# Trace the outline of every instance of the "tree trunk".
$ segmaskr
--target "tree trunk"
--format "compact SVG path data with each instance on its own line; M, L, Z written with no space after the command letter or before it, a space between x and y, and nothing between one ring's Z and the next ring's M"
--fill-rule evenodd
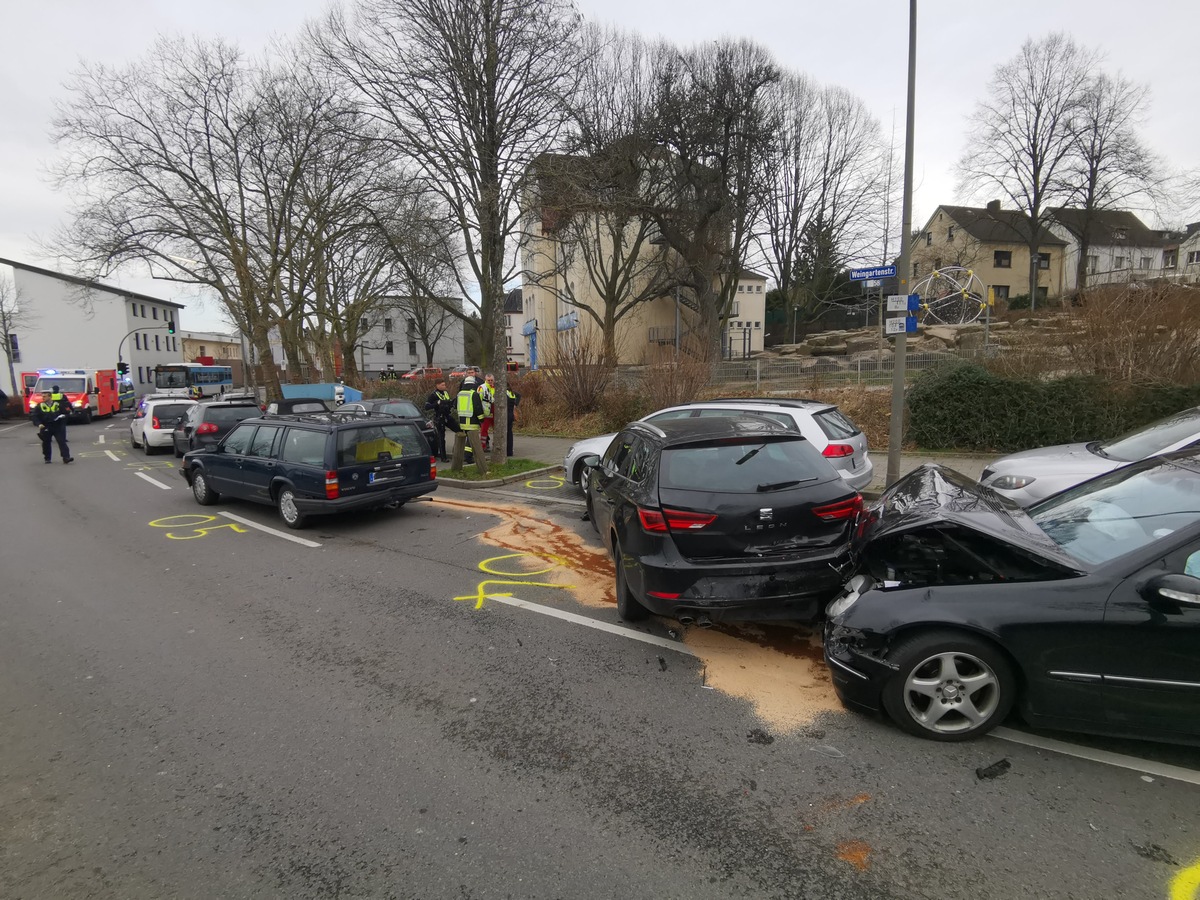
M1087 277L1087 258L1090 247L1090 242L1085 237L1080 239L1079 246L1079 258L1077 264L1077 283L1076 287L1077 291L1082 291L1086 287Z

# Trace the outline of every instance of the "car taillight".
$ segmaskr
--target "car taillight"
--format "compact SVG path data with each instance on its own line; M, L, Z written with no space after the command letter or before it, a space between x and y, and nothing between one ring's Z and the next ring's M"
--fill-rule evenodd
M849 444L830 443L822 450L822 455L827 458L842 458L854 455L854 448Z
M155 415L152 419L152 429L160 429L161 427L159 419Z
M334 471L327 471L325 479L326 499L337 499L339 496L338 472Z
M434 456L430 456L430 475L431 479L437 479L437 458Z
M206 434L212 434L218 432L218 426L213 423L203 423L196 428L195 432L197 435Z
M863 501L861 495L855 494L852 498L832 504L814 508L812 513L824 521L837 521L855 518L863 509Z
M702 529L716 520L717 516L712 514L666 509L658 510L638 508L639 519L644 530L651 532L663 533L669 531L693 531Z

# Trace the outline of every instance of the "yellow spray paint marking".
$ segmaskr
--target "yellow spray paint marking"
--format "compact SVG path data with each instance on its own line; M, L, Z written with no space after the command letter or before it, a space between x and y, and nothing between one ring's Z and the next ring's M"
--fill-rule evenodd
M1178 873L1170 884L1169 900L1200 900L1200 860L1196 860L1192 865Z
M511 597L511 592L498 593L490 588L494 586L531 586L561 589L574 589L573 585L542 582L529 580L528 576L535 576L545 574L565 564L563 560L552 556L540 556L528 553L511 553L481 561L478 567L482 572L492 575L509 576L501 579L487 579L478 583L474 593L454 597L454 601L474 601L476 611L482 608L486 599L490 595ZM494 566L502 561L519 558L528 558L544 563L549 561L550 565L544 568L525 572L521 571L513 572L499 570Z
M524 483L527 488L538 490L554 490L563 487L565 483L565 477L556 475L549 475L549 476L531 479Z
M114 446L105 450L85 451L75 454L77 456L81 458L101 458L99 457L110 458L107 454L111 453L117 456L122 456L126 455L125 451Z
M126 462L125 467L131 471L143 471L159 469L172 469L176 468L176 464L168 461L142 462L134 461L136 462Z
M229 528L235 533L248 533L246 529L234 523L226 523L215 525L207 525L206 523L217 521L217 517L198 514L187 514L158 519L150 522L150 527L178 529L189 529L194 533L188 534L176 533L172 531L167 532L165 536L169 539L176 540L189 540L205 536L213 531L224 528Z

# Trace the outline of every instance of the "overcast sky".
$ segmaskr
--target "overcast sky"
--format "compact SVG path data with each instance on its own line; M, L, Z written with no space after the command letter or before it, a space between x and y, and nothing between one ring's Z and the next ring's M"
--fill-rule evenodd
M1200 166L1200 119L1196 107L1195 42L1200 30L1200 6L1193 0L1165 0L1145 6L1114 7L1085 0L989 3L922 0L918 36L914 222L921 225L938 204L968 200L955 194L954 164L964 142L967 115L981 96L994 66L1011 58L1026 38L1060 30L1105 53L1108 67L1152 88L1143 136L1173 169ZM329 5L327 0L202 0L192 3L135 0L10 2L4 16L6 37L0 57L0 256L43 265L34 237L49 233L64 216L65 202L47 185L43 166L54 151L47 138L55 100L63 97L62 84L81 59L119 64L139 58L159 33L221 36L256 54L273 36L294 33L307 18L317 16ZM804 0L691 0L577 0L584 16L688 45L728 36L752 38L770 49L782 65L805 72L820 81L842 85L862 97L890 136L894 119L897 149L903 146L908 6L903 0L866 0L835 2ZM177 286L120 276L111 281L150 294L189 303ZM186 329L221 328L218 312L211 304L185 312Z

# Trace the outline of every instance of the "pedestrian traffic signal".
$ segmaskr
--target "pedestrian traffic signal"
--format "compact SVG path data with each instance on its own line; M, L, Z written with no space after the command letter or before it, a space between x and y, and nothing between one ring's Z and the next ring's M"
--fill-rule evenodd
M117 366L117 371L118 375L123 376L128 374L130 367L128 363L124 362L119 362Z
M170 320L167 325L167 333L170 335L174 335L176 332L176 327L174 321Z

